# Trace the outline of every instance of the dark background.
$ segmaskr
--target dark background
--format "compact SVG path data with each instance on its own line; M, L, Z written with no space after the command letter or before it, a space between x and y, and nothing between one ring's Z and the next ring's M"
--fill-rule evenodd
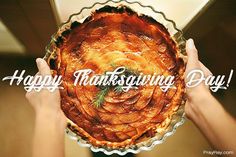
M9 1L0 0L0 18L21 43L26 47L26 53L22 55L11 53L0 53L0 79L8 75L12 75L16 69L23 70L27 70L28 74L35 74L37 70L35 63L35 58L39 57L43 57L45 53L44 48L49 41L51 35L57 30L56 21L51 10L49 1L43 0L38 0L34 1L24 0L19 1L15 0L7 0ZM184 30L184 35L186 39L193 38L198 49L200 60L211 70L214 75L222 74L229 75L230 69L236 69L236 65L235 61L236 55L236 0L215 0L206 10ZM30 156L30 140L32 136L34 113L24 98L24 90L20 87L10 87L8 82L1 82L0 103L0 156L7 156L11 157L18 156ZM211 149L202 136L191 122L189 120L171 140L166 142L166 146L160 146L160 150L154 150L148 153L140 153L139 156L156 156L156 152L167 155L175 153L177 157L181 150L183 155L189 155L195 151L199 154L195 156L203 156L201 151ZM227 90L220 90L214 94L223 105L228 112L236 117L236 81L234 73L230 86ZM183 140L185 135L196 136L195 141L190 142L188 141L182 142L183 146L177 149L171 147L177 147L178 140ZM73 153L80 157L80 152L73 152L69 141L65 144L69 146L67 156L73 156ZM88 150L84 148L83 150L78 150L85 154L91 155ZM104 156L103 153L92 153L96 156Z

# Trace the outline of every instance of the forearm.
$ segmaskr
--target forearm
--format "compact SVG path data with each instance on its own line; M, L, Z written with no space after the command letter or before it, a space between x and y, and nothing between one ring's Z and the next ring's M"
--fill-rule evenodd
M191 112L190 117L192 120L199 128L211 143L216 149L225 150L233 150L235 154L236 152L236 136L235 138L234 134L236 131L236 123L234 119L228 114L217 100L208 92L204 93L203 92L201 97L195 97L194 99L190 99L190 105L192 113Z
M48 111L39 111L36 115L35 126L35 130L33 142L33 157L64 157L64 132L65 128L63 120L61 117L60 113L52 113Z

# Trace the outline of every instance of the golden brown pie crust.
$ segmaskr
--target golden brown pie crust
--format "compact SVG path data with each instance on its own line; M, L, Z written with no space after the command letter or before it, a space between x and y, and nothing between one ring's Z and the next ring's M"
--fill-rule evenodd
M61 96L61 108L70 121L68 127L74 132L92 144L99 147L105 146L113 148L120 148L135 144L146 139L154 136L156 132L161 132L169 125L172 116L181 104L184 94L185 89L183 76L185 67L178 48L165 27L150 17L143 15L139 15L128 7L123 6L115 7L106 6L97 10L82 23L76 22L72 23L70 29L63 32L61 36L57 39L55 48L57 53L47 61L55 74L64 76L62 85L64 89L60 90ZM151 74L155 73L166 76L171 75L175 76L175 89L171 88L166 92L162 92L158 86L141 86L136 89L132 89L127 92L117 93L111 90L105 98L105 102L99 107L93 106L93 100L99 90L96 86L73 86L74 78L73 74L76 70L85 69L90 69L94 70L96 74L102 74L106 71L115 69L111 64L119 66L128 66L137 69L145 74Z

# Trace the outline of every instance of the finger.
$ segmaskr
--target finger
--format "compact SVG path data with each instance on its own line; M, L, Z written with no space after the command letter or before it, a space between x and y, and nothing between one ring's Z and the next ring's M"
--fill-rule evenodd
M38 81L35 79L38 79L37 75L38 77L40 75L38 71L34 76L33 79L34 81Z
M196 47L195 47L193 39L189 39L186 43L186 50L188 58L187 63L187 69L185 70L189 71L193 69L199 68L198 55L198 53Z
M199 60L199 62L201 69L203 72L206 78L207 77L211 75L213 75L211 71L201 62Z
M32 94L33 95L35 92L35 90L30 90L32 91L27 91L25 95L25 96L28 100L29 96L30 98ZM37 75L38 77L39 73L38 71L33 78L34 81L36 78Z
M43 76L47 75L51 75L50 69L48 65L44 59L38 58L37 57L36 62L39 72L39 74Z

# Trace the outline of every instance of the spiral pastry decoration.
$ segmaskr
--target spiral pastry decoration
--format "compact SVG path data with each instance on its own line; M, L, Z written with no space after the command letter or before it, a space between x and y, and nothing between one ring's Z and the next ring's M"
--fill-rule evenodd
M129 146L145 140L154 136L156 132L161 133L169 124L173 115L181 104L184 97L185 86L183 77L185 66L177 45L163 25L148 16L138 14L126 6L122 6L114 7L106 6L94 12L81 23L77 22L71 23L70 27L62 33L57 39L55 43L55 52L48 58L48 62L52 70L54 75L63 75L63 80L62 85L64 89L60 90L61 96L61 108L70 121L69 128L74 132L93 145L100 147L106 146L114 149ZM103 74L107 71L111 71L120 66L125 66L147 75L155 74L167 76L171 75L176 77L172 88L165 92L162 91L159 86L148 86L150 85L139 86L135 89L131 89L127 92L116 92L110 89L104 97L104 102L98 107L93 105L94 99L101 89L96 86L82 86L73 84L75 79L73 73L78 70L85 69L91 69L95 72L89 75Z

